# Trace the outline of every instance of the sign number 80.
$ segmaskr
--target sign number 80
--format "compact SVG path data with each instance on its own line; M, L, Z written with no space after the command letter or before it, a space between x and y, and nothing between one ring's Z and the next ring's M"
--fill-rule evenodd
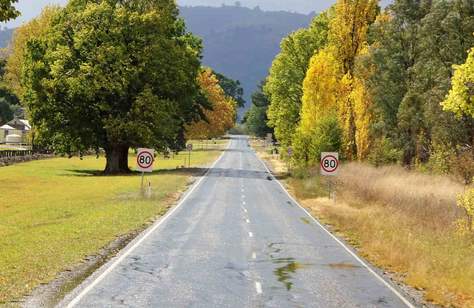
M140 165L150 165L152 162L152 157L148 155L143 155L139 157L139 161Z

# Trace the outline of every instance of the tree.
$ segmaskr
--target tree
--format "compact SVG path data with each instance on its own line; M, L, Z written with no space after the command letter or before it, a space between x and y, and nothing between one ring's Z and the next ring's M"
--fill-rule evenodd
M221 87L218 79L211 69L204 69L200 74L198 78L198 82L205 97L211 107L210 109L203 109L203 111L205 118L199 121L196 121L186 127L186 135L187 139L206 139L220 137L224 135L228 130L234 126L236 117L236 103L232 97L227 96L223 89Z
M423 111L427 129L424 137L430 145L426 153L420 153L428 156L427 160L438 148L455 148L468 144L473 145L474 139L474 119L467 117L456 118L454 114L443 112L440 104L448 94L453 74L453 65L458 65L465 62L469 50L474 44L474 1L454 0L456 1L438 1L434 2L428 14L423 18L418 35L419 57L413 67L413 73L416 77L412 82L411 88L413 92L419 93L423 102ZM419 161L424 157L418 157Z
M322 151L338 151L340 148L341 132L339 126L337 117L339 108L338 103L338 99L342 92L340 80L342 72L340 65L332 52L327 48L314 55L312 59L305 79L303 85L303 102L301 112L301 121L298 129L295 135L294 149L295 153L295 159L301 163L306 165L315 163L319 158Z
M252 105L245 115L245 124L249 132L253 134L258 137L263 137L270 133L274 134L273 133L273 129L268 126L267 110L270 103L268 99L263 90L266 82L262 82L259 86L256 92L252 94Z
M334 8L334 15L330 22L329 37L329 42L334 48L334 52L336 57L341 63L343 74L352 74L354 71L355 61L361 50L365 47L367 40L369 26L375 21L379 11L378 0L338 0Z
M224 91L227 96L233 98L236 103L238 108L244 108L246 104L246 103L243 97L244 95L244 90L241 85L240 81L231 79L222 74L216 73L214 73L219 81L219 84Z
M452 88L442 105L444 110L452 112L458 117L469 116L474 119L474 47L470 52L468 57L465 63L461 65L454 65L455 72L452 81Z
M342 88L345 88L338 99L338 106L340 126L342 130L343 151L347 159L364 158L363 151L367 147L366 142L362 141L357 138L360 123L364 123L364 119L367 115L367 108L356 108L353 93L357 79L355 75L356 58L360 56L367 46L368 30L370 26L375 20L379 11L378 0L339 0L335 5L335 10L334 17L330 20L329 39L329 44L333 53L339 64L343 76L341 80Z
M398 148L403 150L403 163L407 165L426 162L437 149L456 148L460 144L472 143L474 124L472 119L463 118L457 119L451 114L442 112L440 105L448 92L452 73L452 65L464 63L467 55L467 51L474 43L474 2L458 0L450 1L432 1L396 0L371 28L370 39L371 46L367 57L359 58L362 67L370 67L372 72L366 79L367 88L373 101L374 120L372 126L372 132L377 139L390 140Z
M107 164L105 170L107 174L128 172L128 152L130 147L146 146L161 150L184 145L184 125L202 116L202 101L197 99L199 87L196 81L200 68L200 41L186 32L184 22L178 18L178 12L175 2L171 0L106 0L93 1L85 0L72 0L54 19L45 37L28 40L24 61L22 83L25 88L24 100L30 112L32 121L39 133L40 141L50 143L56 151L64 153L83 152L90 149L105 149Z
M330 13L326 12L316 17L308 29L302 29L293 33L281 42L281 53L274 59L264 90L271 103L268 109L269 126L274 128L276 137L280 143L284 148L290 146L292 142L295 130L300 120L301 102L303 94L302 86L309 64L311 57L319 50L325 47L327 43L329 20Z
M0 125L13 119L15 113L19 108L19 101L15 94L13 94L3 80L5 72L4 66L6 65L5 60L0 60L0 119Z
M393 142L396 147L404 150L403 160L406 164L410 164L417 150L418 138L421 132L419 125L423 125L422 110L414 104L420 101L410 95L405 99L410 87L410 82L416 78L411 71L419 56L418 39L419 25L430 9L430 1L396 0L377 20L371 28L369 41L371 47L367 56L358 59L366 63L360 64L372 67L372 73L366 79L367 84L373 103L374 120L372 126L372 132L377 144L381 145ZM409 122L418 124L411 128ZM374 148L375 153L381 149Z
M3 22L8 21L17 17L21 14L20 13L12 4L17 2L17 0L0 0L0 22Z
M42 12L40 16L24 24L16 29L13 34L13 38L10 46L9 46L7 62L5 69L5 80L11 90L20 98L22 98L24 92L21 84L22 66L27 46L28 41L32 39L42 37L47 32L54 17L60 12L61 8L58 6L47 6Z

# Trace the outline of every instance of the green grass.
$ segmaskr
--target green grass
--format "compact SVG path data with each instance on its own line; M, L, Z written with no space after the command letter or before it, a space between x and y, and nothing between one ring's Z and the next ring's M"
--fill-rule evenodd
M97 175L105 166L105 158L85 157L82 161L78 158L59 158L31 162L0 168L0 303L10 302L19 299L41 283L49 282L60 272L80 262L84 257L95 253L119 236L133 231L142 229L155 218L163 214L176 199L177 193L185 188L189 178L196 170L175 169L183 164L187 154L182 153L167 161L160 157L154 167L159 171L145 177L152 184L153 192L151 198L144 198L140 192L140 184L141 178L139 174L109 177ZM192 154L191 164L195 167L211 163L222 151L214 149L206 151L197 151ZM130 165L134 165L134 160L131 156Z

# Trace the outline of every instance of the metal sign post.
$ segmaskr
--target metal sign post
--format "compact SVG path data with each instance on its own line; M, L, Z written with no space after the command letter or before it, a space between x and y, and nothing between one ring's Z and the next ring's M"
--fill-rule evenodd
M191 166L191 153L193 149L193 143L192 145L191 143L187 145L188 155L188 168L192 167Z
M288 173L291 174L291 159L293 155L293 151L292 147L288 147L287 152L288 150L288 158L289 156L288 163Z
M329 199L334 199L335 202L335 198L332 198L332 193L333 187L332 182L330 177L335 176L338 174L339 164L340 166L339 159L339 154L336 152L325 152L321 153L321 161L320 165L321 171L321 175L326 176L327 178L328 187Z

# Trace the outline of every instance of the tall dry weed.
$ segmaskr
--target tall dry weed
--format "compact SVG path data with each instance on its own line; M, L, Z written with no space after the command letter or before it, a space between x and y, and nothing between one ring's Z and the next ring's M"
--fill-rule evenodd
M356 163L350 163L343 166L338 178L340 194L346 199L357 199L361 203L378 203L408 217L416 223L425 225L431 228L445 230L453 225L463 214L456 204L457 196L465 190L465 186L445 176L430 175L406 170L398 166L389 166L377 168L366 164Z

